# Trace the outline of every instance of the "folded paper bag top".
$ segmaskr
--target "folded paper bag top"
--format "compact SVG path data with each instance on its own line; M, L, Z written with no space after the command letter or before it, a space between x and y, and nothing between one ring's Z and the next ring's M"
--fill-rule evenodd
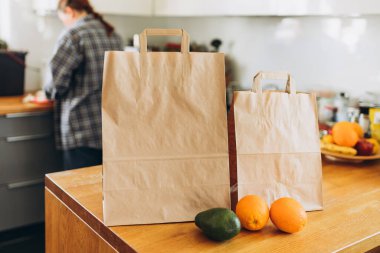
M105 225L120 225L193 221L197 213L212 207L230 207L228 145L224 69L224 55L220 53L189 53L189 35L182 29L146 29L141 35L141 52L107 52L105 58L102 101L103 145L103 214ZM146 52L147 36L167 36L182 36L181 52Z
M237 185L237 192L232 193L232 207L240 197L250 194L256 194L266 199L269 205L278 198L286 196L295 198L309 211L322 209L322 170L319 140L316 100L315 94L297 93L293 80L290 74L282 72L260 72L255 76L251 91L239 91L235 92L232 106L229 115L229 137L230 155L231 185ZM287 80L286 92L270 91L262 91L261 82L264 79Z

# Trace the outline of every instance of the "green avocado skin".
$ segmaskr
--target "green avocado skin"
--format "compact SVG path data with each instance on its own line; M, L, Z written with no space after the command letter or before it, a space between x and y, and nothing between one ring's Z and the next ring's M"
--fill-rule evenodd
M195 222L196 226L200 228L207 237L213 240L218 241L223 241L231 239L239 233L241 229L240 221L234 212L229 209L225 208L214 208L198 213L195 218Z

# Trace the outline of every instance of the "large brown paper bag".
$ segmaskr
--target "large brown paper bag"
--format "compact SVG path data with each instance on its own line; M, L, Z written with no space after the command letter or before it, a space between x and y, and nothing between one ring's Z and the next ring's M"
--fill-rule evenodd
M141 52L107 52L105 58L102 106L103 136L103 210L105 224L110 226L115 225L142 224L193 221L198 212L214 207L230 208L228 144L224 68L224 55L220 53L189 53L189 35L181 29L147 29L140 36ZM147 52L147 36L182 36L181 52Z
M238 91L234 93L233 104L229 113L229 133L230 155L231 185L234 190L231 195L234 207L237 200L249 194L254 194L263 197L269 205L279 197L291 197L299 201L307 211L318 210L322 209L322 170L317 115L316 98L315 94L296 93L296 88L290 75L282 72L260 72L254 78L254 84L251 91ZM262 91L261 79L282 79L287 80L286 92L270 91Z

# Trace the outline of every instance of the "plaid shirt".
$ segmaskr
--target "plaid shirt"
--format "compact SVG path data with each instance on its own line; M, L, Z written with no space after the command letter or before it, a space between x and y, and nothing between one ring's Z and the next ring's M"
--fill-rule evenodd
M50 63L51 74L51 81L46 84L44 88L49 98L55 99L55 111L56 145L58 149L68 150L79 147L102 148L101 129L101 100L104 53L109 50L123 50L123 45L121 37L115 33L108 36L101 22L96 19L91 15L87 15L86 17L76 22L75 25L63 34L58 41L55 53Z

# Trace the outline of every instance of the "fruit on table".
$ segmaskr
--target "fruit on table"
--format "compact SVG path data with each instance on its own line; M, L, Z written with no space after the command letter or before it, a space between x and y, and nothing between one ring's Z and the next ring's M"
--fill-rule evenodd
M242 227L248 230L253 230L253 231L262 229L267 223L269 219L269 209L266 202L260 197L256 195L247 195L238 201L236 208L236 213L241 223Z
M322 138L322 142L327 143L334 143L332 135L328 134L326 136L325 134Z
M358 155L367 156L377 154L379 151L380 146L377 140L373 138L365 139L363 138L364 134L363 130L359 124L355 122L338 122L333 126L331 135L326 135L322 137L321 142L321 149L332 152L342 153L348 155Z
M374 148L374 144L370 142L365 139L360 139L355 146L356 151L357 149L358 155L367 156L372 155Z
M351 155L353 156L357 154L357 150L354 148L341 146L334 144L330 143L326 143L322 141L321 140L320 146L321 144L321 149L332 152L339 153L347 155Z
M231 239L239 233L241 229L241 224L238 218L234 212L229 209L225 208L214 208L198 213L195 218L195 223L197 227L201 229L206 236L211 239L217 241L223 241Z
M334 125L332 129L332 133L333 139L335 144L342 146L350 147L354 147L359 139L359 136L356 130L355 131L356 128L354 124L350 122L339 122Z
M380 146L379 142L375 139L373 138L370 138L366 139L366 140L374 145L373 149L372 154L377 154L379 150Z
M294 233L302 230L305 226L307 222L307 215L304 209L300 203L294 199L287 197L283 197L273 202L270 208L270 218L273 224L280 230L284 232L290 233Z
M362 128L358 123L354 122L350 122L355 131L358 135L359 138L363 138L364 136L364 132Z

